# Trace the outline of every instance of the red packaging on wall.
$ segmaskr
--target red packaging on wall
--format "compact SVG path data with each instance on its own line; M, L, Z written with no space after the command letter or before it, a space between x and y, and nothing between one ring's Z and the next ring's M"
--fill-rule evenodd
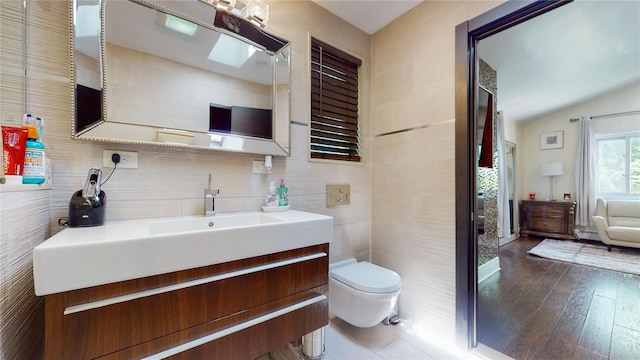
M2 126L2 143L3 155L2 159L4 172L5 175L23 175L23 169L27 137L28 131L25 129L14 127Z

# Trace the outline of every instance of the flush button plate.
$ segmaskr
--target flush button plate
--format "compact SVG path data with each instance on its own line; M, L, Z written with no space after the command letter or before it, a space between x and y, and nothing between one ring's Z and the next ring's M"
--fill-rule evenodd
M346 205L350 204L350 184L341 184L339 185L326 185L326 206Z

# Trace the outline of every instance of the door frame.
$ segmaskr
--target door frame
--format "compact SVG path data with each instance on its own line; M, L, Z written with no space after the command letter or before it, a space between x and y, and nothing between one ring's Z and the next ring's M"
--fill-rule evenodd
M472 19L457 25L455 31L455 157L456 235L456 340L459 347L469 349L477 347L476 324L477 296L477 232L474 219L477 207L476 198L476 174L475 117L477 98L477 43L482 39L544 13L571 2L573 0L547 0L533 1L511 0Z

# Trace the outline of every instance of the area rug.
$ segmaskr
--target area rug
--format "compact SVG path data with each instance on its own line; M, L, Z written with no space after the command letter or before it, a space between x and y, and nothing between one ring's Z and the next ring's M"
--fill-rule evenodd
M633 274L640 275L640 250L629 248L618 248L614 247L611 252L607 252L607 247L603 244L592 244L581 242L546 239L535 247L528 251L528 254L550 259L607 269L622 272Z

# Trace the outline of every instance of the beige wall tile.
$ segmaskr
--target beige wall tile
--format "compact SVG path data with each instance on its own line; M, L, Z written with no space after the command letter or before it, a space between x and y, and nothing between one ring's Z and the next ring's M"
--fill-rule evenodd
M400 297L400 309L402 316L409 319L416 332L423 334L425 341L452 345L455 338L455 241L454 96L455 26L499 4L464 1L426 1L372 36L372 61L374 68L372 79L373 145L372 226L372 261L397 271L402 278L403 288ZM377 136L383 133L415 127L419 129L385 136Z
M44 299L35 296L33 289L33 270L32 249L49 236L49 213L50 191L46 190L23 192L7 192L0 190L0 208L2 212L0 219L0 338L2 342L0 348L0 359L36 359L44 357Z

